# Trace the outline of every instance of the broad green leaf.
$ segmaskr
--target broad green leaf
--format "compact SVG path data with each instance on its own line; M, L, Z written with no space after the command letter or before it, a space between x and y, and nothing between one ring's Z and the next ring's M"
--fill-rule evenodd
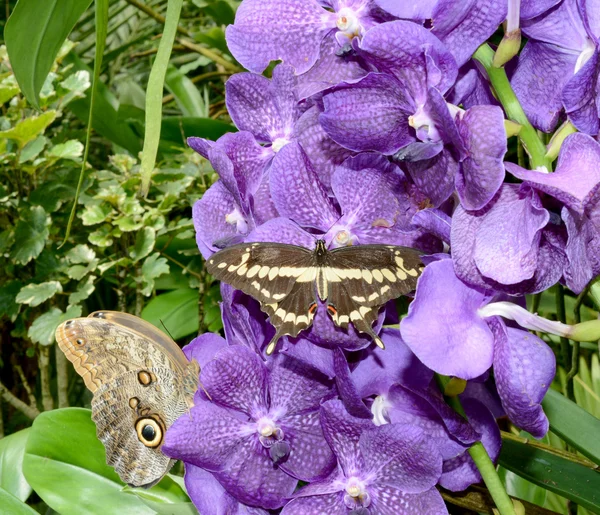
M81 316L82 312L81 306L70 306L64 314L60 309L53 307L49 312L45 313L34 320L28 331L28 335L33 342L43 345L50 345L54 343L55 338L54 336L56 329L62 322L72 318L76 318Z
M111 212L112 208L109 204L105 203L100 204L87 206L83 212L81 216L83 225L89 226L97 224L103 222L107 219Z
M60 168L55 169L48 175L44 179L41 183L31 194L29 199L31 203L42 206L46 212L55 212L64 202L73 198L77 179L77 170L70 167Z
M22 287L22 282L17 280L9 281L0 287L0 317L5 315L14 321L20 309L20 305L16 301L16 296Z
M563 458L526 444L504 439L498 463L509 470L535 484L569 499L584 507L597 512L600 508L600 474L593 470Z
M32 105L39 108L39 93L58 53L63 43L84 11L90 6L92 0L45 0L41 2L37 0L19 0L6 24L4 36L9 57L16 78L24 95Z
M69 305L71 306L77 304L86 299L92 294L95 289L94 280L95 282L96 276L90 275L84 283L79 285L78 289L74 292L69 295Z
M22 466L26 443L31 429L27 428L0 439L0 488L14 496L21 501L26 501L32 491L31 487L27 482L22 471Z
M8 515L38 515L38 513L32 508L0 487L0 505L2 512Z
M205 104L199 91L195 84L183 73L175 67L171 65L168 70L166 75L165 84L168 90L172 93L179 108L185 117L201 117L208 118L208 106Z
M85 244L79 244L71 249L67 252L66 257L70 262L74 264L89 263L95 259L96 255L95 251Z
M162 119L161 140L164 145L177 145L181 147L185 146L185 138L192 136L196 136L216 140L226 133L236 131L236 128L230 124L221 121L208 118L188 117L166 117Z
M157 514L174 515L197 515L198 512L191 502L183 487L179 483L183 478L169 474L162 479L160 483L150 490L146 490L141 488L135 488L125 487L124 492L134 494L145 504L154 510Z
M145 227L136 234L136 239L135 244L130 253L135 262L145 257L154 249L156 237L156 231L150 227Z
M165 273L169 273L169 266L166 258L160 256L158 252L156 252L145 259L142 268L142 280L143 284L142 293L147 296L151 294L154 288L154 279Z
M113 242L111 235L112 230L110 225L106 224L97 230L88 235L88 241L94 245L101 247L105 247L110 246Z
M48 138L44 136L38 136L35 140L31 141L25 145L20 154L19 159L20 164L24 163L28 161L33 161L41 153L45 146L48 142Z
M0 131L0 139L5 138L15 140L19 146L19 148L23 148L27 143L37 138L56 118L56 111L51 110L37 116L28 117L18 122L15 126L8 130Z
M549 389L542 403L543 408L550 422L550 429L588 458L600 465L600 421L580 407L553 389Z
M41 253L45 245L46 240L49 235L48 226L48 218L43 208L39 206L34 206L29 210L22 211L21 219L18 223L15 232L15 241L11 254L11 258L18 263L22 264L26 264Z
M143 224L141 219L136 220L137 217L131 216L123 216L114 221L115 225L123 232L128 232L137 231L142 228Z
M143 309L141 314L142 318L148 321L163 331L165 326L169 333L175 340L198 332L199 326L198 311L199 293L197 289L183 288L158 295L149 302Z
M0 105L1 105L10 100L20 92L19 88L17 86L5 85L0 85Z
M82 143L76 140L70 140L68 141L57 145L50 149L47 156L53 157L57 159L67 159L75 161L79 161L83 154L84 146Z
M16 302L23 304L27 304L33 307L37 306L52 297L57 293L62 291L62 285L57 281L50 281L37 284L28 284L21 289L17 295Z
M106 464L104 448L96 436L95 426L91 419L89 410L77 408L67 408L43 413L36 418L27 444L23 467L26 478L37 494L54 510L62 514L95 515L115 515L119 514L136 515L150 515L154 512L137 498L122 491L123 485L114 470Z

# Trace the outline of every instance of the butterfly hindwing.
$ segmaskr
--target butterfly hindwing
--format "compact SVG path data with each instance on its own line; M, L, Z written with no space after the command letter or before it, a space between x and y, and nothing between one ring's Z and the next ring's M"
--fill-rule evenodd
M214 277L255 298L266 305L280 302L287 296L304 273L306 277L306 283L310 283L310 271L312 260L312 254L310 250L298 246L273 243L246 243L232 246L218 252L207 261L207 269Z

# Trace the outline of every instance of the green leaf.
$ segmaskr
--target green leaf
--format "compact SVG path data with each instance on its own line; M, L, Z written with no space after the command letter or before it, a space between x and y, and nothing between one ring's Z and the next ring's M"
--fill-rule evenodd
M145 260L142 266L142 282L143 284L142 293L147 296L151 294L154 288L154 279L165 273L169 273L170 269L166 258L160 256L158 252L156 252L145 259Z
M15 126L8 130L0 131L0 139L5 138L14 140L18 143L19 148L23 148L27 143L37 138L56 118L56 111L51 110L37 116L28 117L18 122Z
M163 331L165 326L169 333L175 340L191 334L197 334L199 327L198 311L199 294L198 290L189 288L183 288L158 295L149 302L142 311L140 316Z
M221 121L208 118L188 117L166 117L162 119L161 138L161 142L166 146L172 145L185 146L185 141L187 137L194 136L215 140L228 132L232 132L237 129L230 124Z
M162 479L160 483L153 488L149 490L138 488L125 487L124 492L134 494L145 504L154 510L157 514L174 515L197 515L198 512L191 502L183 487L178 481L183 479L169 474Z
M59 159L67 159L75 161L79 161L83 154L84 146L82 143L76 140L70 140L64 143L59 144L50 149L47 155Z
M79 244L71 249L67 252L66 257L71 263L76 264L87 263L91 263L96 257L95 251L85 244Z
M2 508L3 513L14 515L38 515L38 513L26 504L2 488L0 486L0 505Z
M137 233L135 244L130 253L130 255L135 262L145 257L154 249L156 238L156 233L154 229L150 227L145 227Z
M32 490L31 486L27 482L22 471L22 466L26 443L31 429L27 428L0 439L0 488L14 496L21 501L27 500Z
M47 346L53 344L55 339L54 336L56 329L62 322L72 318L76 318L81 316L82 312L81 306L70 306L64 314L60 309L53 307L49 312L45 313L37 318L30 327L27 333L32 342Z
M81 216L83 225L89 226L97 224L103 222L107 219L111 212L112 208L109 204L105 203L100 203L102 204L93 205L86 207Z
M9 281L0 287L0 317L5 315L14 321L20 309L20 305L16 301L16 296L21 289L22 285L22 281L14 280L13 281Z
M45 146L48 142L48 138L44 136L38 136L35 140L31 141L25 145L20 154L19 159L19 165L28 161L32 161L41 153Z
M97 230L88 235L88 241L94 245L101 247L105 247L110 246L113 242L111 235L112 230L110 225L106 224Z
M90 6L92 0L45 0L41 2L37 0L19 0L6 24L4 34L7 50L14 74L24 95L32 105L39 108L39 93L58 53L63 43L84 11Z
M94 280L95 282L96 277L92 275L87 277L87 281L82 284L80 284L77 290L69 295L69 305L71 306L79 303L84 300L88 298L95 289Z
M136 497L122 491L123 485L114 470L106 464L104 448L96 436L96 431L88 410L77 408L67 408L42 413L35 419L27 445L24 460L24 473L28 481L38 495L55 511L66 514L73 513L80 515L115 515L119 514L138 515L150 515L154 513Z
M57 293L62 291L62 285L57 281L50 281L37 284L29 284L23 287L16 296L16 302L22 304L27 304L33 307L37 306L52 297Z
M131 216L125 216L118 218L115 222L115 224L121 231L126 232L138 231L143 225L141 218L136 221L136 217L129 215Z
M526 444L506 439L503 442L499 461L500 465L535 484L569 499L586 508L596 512L600 509L600 474L593 470L563 458Z
M168 70L165 81L166 87L173 95L179 108L185 117L201 117L208 118L208 106L205 104L199 91L195 84L183 73L171 65Z
M549 389L542 403L543 408L550 422L550 430L562 438L585 456L594 462L600 465L600 420L594 417L577 405L553 389Z
M39 206L35 206L28 210L22 211L21 218L16 227L15 234L15 243L11 254L11 258L20 264L26 264L41 253L45 245L46 240L49 235L48 226L48 218L43 208Z
M10 100L20 92L20 90L17 86L7 85L0 85L0 105L4 104Z

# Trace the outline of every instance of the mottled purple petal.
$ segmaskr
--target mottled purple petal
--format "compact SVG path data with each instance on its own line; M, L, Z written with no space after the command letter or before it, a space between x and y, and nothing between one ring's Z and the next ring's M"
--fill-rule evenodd
M275 509L284 505L286 500L290 498L297 485L297 480L286 474L279 468L273 466L272 460L257 438L244 439L242 448L231 457L226 470L215 472L215 476L228 492L240 501L247 504L260 506L269 509Z
M211 360L213 359L218 352L227 346L227 341L217 334L211 333L206 333L200 335L194 339L182 349L189 361L195 359L199 364L201 369Z
M306 497L299 497L286 504L281 512L281 515L298 515L317 514L340 515L348 515L348 510L343 500L343 495L340 493L333 493L331 494L317 495Z
M511 80L511 84L528 118L535 127L546 132L551 132L556 125L563 107L561 95L565 85L572 75L577 59L576 55L555 45L529 40L519 56L518 64Z
M326 93L323 100L325 110L320 117L320 122L323 128L334 141L348 149L356 151L366 151L373 150L386 154L393 154L415 139L409 133L408 116L416 112L412 101L405 93L401 83L392 76L378 73L370 73L364 78L351 84L343 83Z
M410 304L407 317L402 320L400 328L403 339L411 349L424 364L438 373L469 379L479 376L491 366L493 354L493 335L485 322L477 314L477 309L485 304L486 294L463 283L456 277L451 260L444 260L429 264L419 279L414 301Z
M562 211L562 219L564 220L568 233L568 239L565 250L569 265L565 268L564 276L568 287L576 293L580 293L599 270L598 264L600 245L600 234L587 217L571 211L565 206Z
M507 0L474 0L459 2L452 0L439 0L436 5L433 14L433 33L438 36L454 56L459 67L466 63L477 48L491 36L506 18L507 14Z
M492 95L489 83L489 79L472 63L468 63L460 69L459 75L452 89L446 97L448 102L455 105L462 105L466 110L476 105L499 105L495 97Z
M408 163L405 164L406 170L417 186L429 199L434 206L438 207L450 197L454 191L455 187L455 179L459 171L459 165L449 151L444 150L432 159Z
M298 93L299 101L308 98L322 91L332 87L344 81L351 81L362 77L368 73L361 65L356 57L352 56L338 56L337 51L341 48L332 33L324 38L321 44L320 57L312 67L306 72L298 76Z
M529 194L519 191L516 187L504 186L500 191L491 208L483 218L476 234L474 253L475 262L480 272L485 276L503 284L514 284L533 277L537 267L538 250L542 230L549 221L550 215L542 206L537 194L530 190Z
M216 181L194 205L192 214L196 235L196 241L201 253L206 260L214 253L220 249L214 245L219 240L247 235L250 223L240 211L233 196L221 181Z
M501 440L500 431L494 417L487 407L477 400L470 398L466 398L461 401L470 424L482 435L481 441L491 459L495 463L498 457L501 446ZM461 491L482 480L481 476L469 453L465 452L459 456L444 462L442 475L439 482L442 487L452 491Z
M333 363L333 354L332 349L326 348L316 345L308 339L301 337L292 339L285 337L283 339L283 346L281 352L292 357L299 360L330 378L334 378L335 374Z
M461 119L458 125L467 156L461 163L460 172L456 178L456 188L462 204L466 209L473 210L481 209L492 199L502 184L505 175L503 161L507 148L506 134L504 126L504 115L501 108L493 106L475 106L468 110Z
M234 57L248 69L256 73L262 73L272 60L280 60L293 66L298 74L303 73L312 67L319 55L320 45L323 38L335 25L335 18L312 0L245 0L237 10L234 24L227 27L226 32L227 44Z
M439 209L424 209L416 212L412 219L412 223L417 226L434 235L449 245L450 241L451 217Z
M210 150L214 144L214 142L203 138L195 137L189 137L187 140L187 144L195 151L201 155L208 160L208 155Z
M600 37L600 15L599 17L600 6L597 0L581 0L578 3L584 24L589 34L595 38L597 42Z
M309 249L313 249L316 241L314 237L299 226L287 218L279 217L270 220L258 227L247 236L246 241L251 242L270 242L291 244L305 247Z
M389 424L364 431L360 437L359 445L364 458L366 471L376 477L375 485L383 484L395 487L405 493L420 493L428 490L436 484L442 472L442 457L422 429L413 425Z
M326 193L325 189L320 182L308 157L298 143L292 142L282 148L277 154L273 161L270 172L271 195L279 213L283 216L291 219L303 227L321 229L324 233L335 223L339 215Z
M597 48L593 54L583 66L568 82L564 87L562 96L562 100L569 119L577 129L591 135L596 135L600 125L598 107L596 101L598 97L598 69L600 58Z
M333 348L334 358L334 368L336 375L336 381L337 389L347 411L353 416L370 420L373 416L369 408L365 405L359 392L352 379L346 357L343 351L339 347Z
M233 496L229 494L211 473L193 465L187 464L185 467L185 480L186 490L198 511L203 514L218 513L225 513L229 515L268 515L267 511L260 508L246 506L238 502Z
M394 74L409 90L413 98L418 102L424 102L429 87L435 87L443 94L450 88L456 79L457 71L456 61L449 51L436 36L420 25L407 21L393 21L376 26L366 33L360 45L361 50L367 60L375 64L379 70Z
M563 0L521 0L521 19L529 19L538 16Z
M212 400L222 406L234 409L248 414L252 414L266 406L267 390L267 369L257 354L246 347L241 345L234 345L221 350L214 359L201 370L201 381Z
M310 412L300 413L286 417L280 422L280 426L284 433L285 439L291 446L290 456L279 466L283 471L298 479L309 482L322 479L331 473L336 464L336 458L324 437L318 410Z
M397 18L414 20L415 21L421 21L431 19L433 10L437 0L408 1L398 2L398 0L375 0L375 3L380 7Z
M345 409L341 401L337 400L331 400L324 403L321 407L321 422L324 434L327 441L336 455L338 462L346 477L349 477L360 472L364 467L364 463L363 458L359 451L359 439L362 432L367 429L375 427L371 421L351 416Z
M382 515L394 515L400 513L403 515L448 515L448 511L442 497L435 487L425 492L418 494L406 494L391 487L387 486L378 489L379 496L377 505Z
M258 187L253 195L253 204L252 213L254 216L254 221L256 225L260 225L270 220L280 216L273 202L270 191L269 173L265 173Z
M494 371L497 388L504 408L512 422L519 427L527 431L536 438L541 438L547 433L549 426L548 420L540 404L554 377L556 366L554 354L550 348L539 338L533 334L522 330L506 327L499 318L489 320L495 336Z
M547 10L544 14L533 19L524 20L522 24L522 29L525 35L530 39L559 46L565 49L571 50L573 54L577 54L584 49L588 40L588 36L585 29L576 0L563 0L555 8Z
M247 423L236 417L228 410L220 407L210 401L202 400L192 407L189 413L177 419L167 432L161 450L166 455L206 469L214 471L227 469L233 456L240 453L245 449L243 441L254 437L248 434Z
M294 358L288 356L278 355L270 362L269 388L271 403L271 409L283 412L290 415L309 410L317 410L322 400L332 395L332 383L323 375Z
M396 383L416 387L427 387L433 376L433 372L422 364L403 341L398 329L385 328L379 333L386 346L385 351L376 346L364 351L364 356L351 373L351 377L362 399L373 395L381 395L387 393L392 385Z
M549 173L533 170L526 170L513 163L505 163L507 170L518 178L528 182L531 186L556 198L578 212L582 213L585 207L584 202L589 193L600 183L600 144L591 137L585 134L576 133L567 137L562 145L555 172Z
M331 185L331 178L336 166L341 165L346 159L355 153L339 145L328 136L319 122L319 118L320 112L318 106L313 106L304 113L297 121L294 127L294 135L308 156L320 180L325 187L329 189Z

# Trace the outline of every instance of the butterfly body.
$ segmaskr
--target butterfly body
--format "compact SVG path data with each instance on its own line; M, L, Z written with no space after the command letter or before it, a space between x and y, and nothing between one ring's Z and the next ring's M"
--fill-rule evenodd
M357 330L371 336L378 345L383 346L382 342L372 329L372 324L377 318L380 307L388 301L413 290L423 267L419 252L411 248L383 245L366 245L328 250L324 240L318 240L313 251L299 246L267 242L241 244L226 248L212 256L207 263L208 270L213 276L254 297L261 303L261 307L269 316L277 331L267 348L267 354L272 352L277 341L283 335L295 336L312 324L319 304L325 304L328 313L336 325L345 330L351 322Z
M123 481L133 486L151 487L170 469L174 461L161 453L160 448L166 431L174 421L191 408L198 383L199 367L195 361L189 363L181 350L173 341L149 323L126 313L105 311L93 313L88 317L69 320L60 325L56 332L58 345L84 380L86 386L93 394L91 406L98 437L105 446L108 464L113 466Z

